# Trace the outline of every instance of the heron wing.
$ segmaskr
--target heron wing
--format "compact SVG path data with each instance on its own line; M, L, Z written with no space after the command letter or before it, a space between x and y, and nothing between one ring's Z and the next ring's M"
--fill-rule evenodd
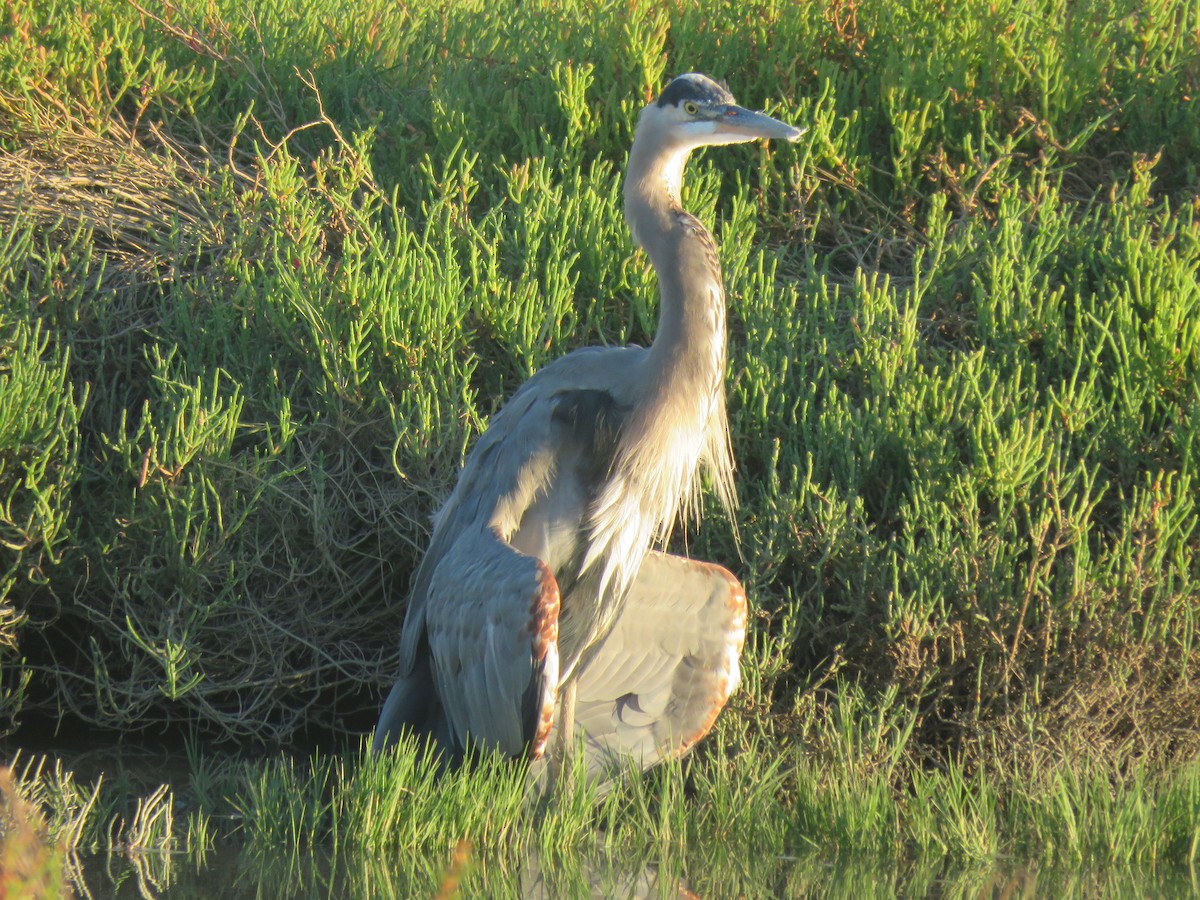
M681 755L708 732L738 682L740 653L744 642L747 616L744 589L729 571L716 565L652 551L645 558L614 627L580 671L576 699L576 722L586 744L589 772L594 775L633 763L644 770L667 757Z
M581 557L587 513L598 484L606 477L622 413L611 392L587 386L605 382L596 374L626 368L642 351L615 348L572 353L538 373L498 412L470 454L452 494L437 515L430 544L415 577L401 637L401 682L420 688L422 668L429 666L438 703L456 751L474 743L498 748L507 753L540 755L548 735L558 674L559 578L564 594L569 591ZM408 687L397 688L386 709L407 710ZM400 725L382 720L378 730L394 731Z
M613 373L634 373L645 350L630 348L584 348L557 360L525 383L494 417L470 453L453 492L435 517L433 535L413 581L400 644L401 674L410 674L419 662L428 592L433 575L460 535L483 524L494 529L505 541L521 543L520 550L544 560L559 577L567 555L577 555L576 542L584 539L580 531L594 485L588 483L604 476L619 424L612 420L621 414L611 392L594 387L617 378Z
M438 565L429 585L425 621L434 682L455 745L493 747L513 757L527 751L535 758L541 755L550 731L558 673L557 639L559 599L557 580L541 560L517 552L490 529L480 528L462 533Z

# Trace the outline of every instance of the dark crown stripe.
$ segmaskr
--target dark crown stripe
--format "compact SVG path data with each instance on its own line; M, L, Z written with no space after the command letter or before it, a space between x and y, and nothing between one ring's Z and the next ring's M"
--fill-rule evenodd
M707 103L735 103L731 93L721 85L705 76L693 73L676 77L663 91L655 104L660 107L675 106L685 101L691 101Z

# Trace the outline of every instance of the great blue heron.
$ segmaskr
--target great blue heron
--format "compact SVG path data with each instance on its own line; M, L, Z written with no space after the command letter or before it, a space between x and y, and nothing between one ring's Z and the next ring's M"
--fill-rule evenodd
M703 465L729 515L736 505L724 390L726 351L724 288L715 243L703 224L680 206L681 179L689 154L698 147L771 139L796 140L803 131L737 105L729 91L703 74L681 74L640 114L624 181L625 219L657 272L661 297L658 330L651 347L582 348L548 365L523 385L497 414L472 450L451 496L436 516L432 539L414 580L400 643L401 675L386 701L374 737L375 750L388 746L405 728L432 738L453 765L470 746L494 748L511 756L543 757L553 732L564 756L582 744L590 777L632 764L644 768L685 751L708 731L737 681L746 621L745 593L736 578L723 568L650 549L665 542L682 509L698 512L699 470Z

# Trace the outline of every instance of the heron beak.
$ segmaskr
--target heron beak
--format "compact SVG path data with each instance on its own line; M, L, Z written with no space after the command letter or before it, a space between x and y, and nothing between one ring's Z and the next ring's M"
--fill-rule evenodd
M778 139L794 141L800 138L807 129L794 127L763 113L753 111L737 105L730 104L720 107L717 115L714 120L718 130L745 136L746 139Z

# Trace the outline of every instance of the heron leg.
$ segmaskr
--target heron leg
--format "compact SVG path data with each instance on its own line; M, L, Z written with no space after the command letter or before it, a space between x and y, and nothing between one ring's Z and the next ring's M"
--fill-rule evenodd
M555 724L557 735L549 762L549 785L552 791L558 784L570 767L572 754L575 750L575 727L576 679L571 679L561 692L558 707L558 718Z

